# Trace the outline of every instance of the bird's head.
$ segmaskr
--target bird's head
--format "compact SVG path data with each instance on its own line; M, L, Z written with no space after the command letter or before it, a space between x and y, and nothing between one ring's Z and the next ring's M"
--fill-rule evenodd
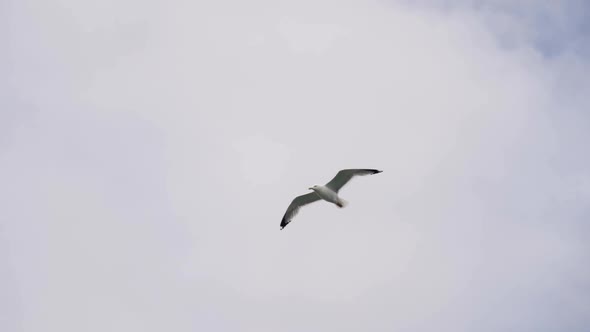
M309 188L308 189L315 191L317 189L318 185L315 185Z

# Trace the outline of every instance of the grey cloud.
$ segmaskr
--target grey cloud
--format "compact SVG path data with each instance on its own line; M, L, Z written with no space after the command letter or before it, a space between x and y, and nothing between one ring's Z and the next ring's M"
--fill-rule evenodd
M470 16L475 13L480 21L485 23L490 29L494 31L502 47L510 49L522 47L533 47L540 51L544 56L551 57L559 56L572 52L587 56L590 43L588 39L590 7L586 1L580 0L553 1L547 0L540 1L522 0L513 1L499 0L463 0L453 1L431 0L421 0L417 1L401 1L397 2L413 7L441 10L448 14L460 16L466 13Z

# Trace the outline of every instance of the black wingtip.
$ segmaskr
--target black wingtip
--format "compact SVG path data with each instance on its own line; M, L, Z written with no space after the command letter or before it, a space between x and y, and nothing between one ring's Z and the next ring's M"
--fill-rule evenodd
M283 218L280 225L280 230L281 230L286 227L289 223L285 218Z

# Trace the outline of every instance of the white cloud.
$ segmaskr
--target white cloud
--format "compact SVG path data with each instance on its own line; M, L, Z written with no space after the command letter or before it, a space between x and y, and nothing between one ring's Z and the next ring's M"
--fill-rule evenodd
M511 18L504 4L451 6L451 11L429 4L421 7L385 3L329 2L207 4L174 1L163 8L130 2L95 5L62 1L48 4L13 3L10 18L10 73L0 84L10 87L2 119L0 189L3 255L8 271L0 280L4 293L0 307L10 309L0 321L3 330L42 331L106 330L311 331L341 330L471 331L584 331L589 326L587 233L589 164L585 144L588 140L588 63L575 43L563 43L559 52L549 55L536 43L534 25ZM279 221L290 200L310 185L329 180L340 167L376 167L386 172L355 181L341 193L351 204L342 211L324 203L306 207L285 230L279 231ZM513 32L517 36L507 48L502 37ZM566 22L559 11L551 21Z

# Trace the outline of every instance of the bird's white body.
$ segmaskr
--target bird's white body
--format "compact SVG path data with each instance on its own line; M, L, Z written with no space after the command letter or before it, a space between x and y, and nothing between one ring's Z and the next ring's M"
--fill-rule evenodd
M309 188L312 190L318 195L321 199L331 203L333 203L340 207L342 207L345 205L345 201L338 196L338 194L329 188L319 185L314 185L316 186Z

